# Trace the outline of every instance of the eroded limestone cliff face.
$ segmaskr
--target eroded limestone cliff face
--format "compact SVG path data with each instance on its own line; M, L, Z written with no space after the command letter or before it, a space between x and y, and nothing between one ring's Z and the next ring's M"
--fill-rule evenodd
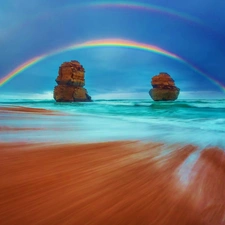
M178 97L180 90L179 88L175 86L175 82L174 81L170 76L169 74L162 72L160 74L153 77L151 83L153 87L149 92L149 93L151 97L154 101L163 101L176 100Z
M56 79L57 84L58 84L54 89L54 99L58 102L78 102L91 101L91 97L88 95L87 91L83 86L85 85L85 81L84 77L85 75L85 71L83 67L78 61L73 60L70 62L64 62L59 68L58 76Z

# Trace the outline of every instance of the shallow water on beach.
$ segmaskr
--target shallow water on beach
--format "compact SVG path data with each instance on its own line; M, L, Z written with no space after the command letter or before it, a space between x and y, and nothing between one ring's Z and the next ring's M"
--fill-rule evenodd
M98 100L88 103L57 103L53 100L23 100L5 101L0 103L3 106L18 106L40 108L61 111L67 115L48 115L15 113L1 113L0 117L1 127L34 128L36 129L13 131L5 130L0 132L0 141L22 141L75 142L93 142L130 139L136 139L150 141L156 141L172 143L193 144L199 145L203 147L208 146L214 146L225 147L225 100L180 100L172 102L154 102L150 100Z

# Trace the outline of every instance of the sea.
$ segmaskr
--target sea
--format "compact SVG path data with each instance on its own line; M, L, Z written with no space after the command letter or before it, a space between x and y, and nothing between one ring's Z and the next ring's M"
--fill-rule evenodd
M157 102L147 99L94 100L93 102L65 103L58 103L53 100L18 99L10 100L5 99L0 101L0 106L17 106L39 108L58 111L62 113L53 116L29 113L16 113L4 112L0 114L0 126L8 128L31 128L18 130L2 129L0 132L0 141L9 142L17 141L22 142L39 142L80 143L125 140L135 140L159 142L174 144L191 144L203 147L217 146L221 148L225 149L225 99L201 100L192 99L160 102Z

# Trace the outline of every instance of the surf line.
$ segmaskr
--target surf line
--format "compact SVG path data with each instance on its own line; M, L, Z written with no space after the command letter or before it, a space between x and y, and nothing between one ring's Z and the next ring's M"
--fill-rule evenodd
M0 87L4 85L13 78L29 68L33 65L43 60L48 58L48 57L69 51L81 49L101 47L117 47L135 49L151 52L162 55L168 57L185 64L190 68L210 81L224 92L225 92L225 86L211 76L205 73L189 62L181 57L173 53L154 45L123 39L97 39L99 40L94 40L88 41L81 43L74 43L67 46L62 47L35 57L28 60L20 65L4 76L0 79Z

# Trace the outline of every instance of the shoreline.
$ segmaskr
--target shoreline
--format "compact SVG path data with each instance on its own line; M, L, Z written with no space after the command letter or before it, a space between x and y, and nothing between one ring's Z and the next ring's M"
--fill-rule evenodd
M69 113L58 110L32 107L18 106L14 105L9 107L1 105L0 108L0 142L3 140L8 143L13 142L24 142L29 141L30 143L43 142L47 142L49 143L57 141L59 143L87 143L111 141L132 140L140 140L146 142L162 142L168 144L178 144L185 145L192 144L197 146L201 149L208 147L216 147L225 149L225 143L223 140L223 133L219 131L217 136L210 136L211 130L205 130L193 127L192 131L178 126L176 125L174 132L170 132L169 127L160 124L160 123L146 124L143 121L139 123L139 119L135 122L134 120L117 118L117 117L85 113ZM203 139L199 132L202 130L202 135L206 135L207 138ZM136 124L138 128L141 128L137 131L134 130ZM196 136L191 133L197 132ZM182 135L183 131L187 134Z

